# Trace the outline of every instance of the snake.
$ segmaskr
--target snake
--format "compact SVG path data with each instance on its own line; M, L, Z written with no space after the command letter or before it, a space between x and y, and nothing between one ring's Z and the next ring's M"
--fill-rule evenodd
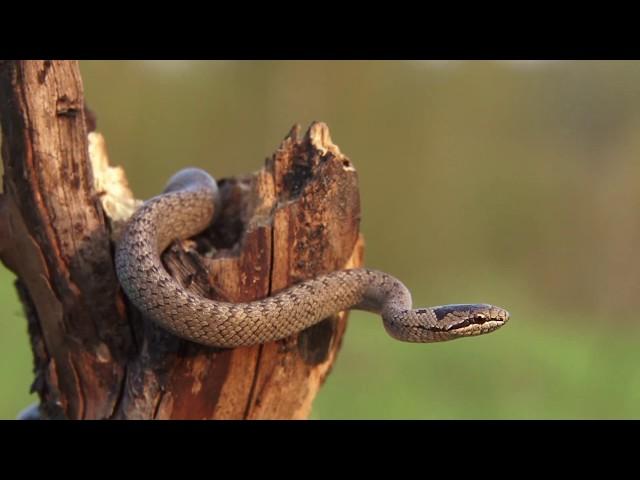
M119 282L128 299L144 316L180 338L206 346L225 348L258 345L292 336L341 311L362 310L381 315L385 329L390 336L400 341L424 343L438 342L490 333L505 324L510 314L502 308L487 304L456 304L413 309L411 292L402 282L388 273L367 268L357 268L337 270L298 283L262 299L240 303L213 300L189 291L170 275L162 264L161 253L175 241L193 237L212 225L222 206L218 186L214 178L202 169L190 167L181 170L172 177L162 193L146 201L128 220L116 245L115 266Z

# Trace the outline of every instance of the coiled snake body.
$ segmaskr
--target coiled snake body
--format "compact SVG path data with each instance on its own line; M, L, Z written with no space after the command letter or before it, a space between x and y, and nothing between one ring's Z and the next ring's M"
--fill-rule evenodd
M488 333L502 326L509 318L509 313L498 307L483 304L455 305L413 309L410 291L398 280L383 272L363 268L337 271L300 283L267 298L247 303L230 303L211 300L187 291L166 272L159 256L173 240L193 237L210 225L220 206L217 184L214 179L201 169L187 168L173 176L163 194L148 200L130 219L116 248L116 271L123 290L134 305L149 318L180 337L204 345L229 348L263 343L281 339L301 331L329 316L343 310L359 309L381 314L385 328L392 337L406 342L435 342Z

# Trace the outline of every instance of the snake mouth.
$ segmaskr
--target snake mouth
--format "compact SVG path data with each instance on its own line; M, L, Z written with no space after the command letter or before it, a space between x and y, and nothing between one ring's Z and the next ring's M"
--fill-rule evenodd
M498 318L482 316L475 316L466 319L460 322L445 326L433 326L415 325L411 327L421 330L426 330L430 332L445 333L453 335L459 335L466 336L470 335L474 332L481 333L485 333L496 329L505 324L508 318Z
M495 317L490 317L483 315L475 315L456 324L449 325L442 329L442 331L447 331L464 329L468 327L481 326L487 324L494 324L497 326L503 325L506 321L506 319L502 319Z
M496 315L492 315L476 314L460 322L455 323L446 327L443 331L455 337L462 337L479 335L491 332L503 326L509 320L509 313L499 308Z
M454 325L451 329L442 331L456 337L463 337L483 334L491 332L501 327L505 322L501 320L488 320L481 323L471 323L463 325Z

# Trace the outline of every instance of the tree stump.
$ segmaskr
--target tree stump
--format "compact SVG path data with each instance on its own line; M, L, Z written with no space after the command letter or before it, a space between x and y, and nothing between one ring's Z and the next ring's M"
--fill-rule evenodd
M335 361L346 327L346 312L331 317L295 336L276 342L247 348L215 349L180 340L143 317L127 300L118 286L113 263L114 244L126 220L140 203L129 191L123 169L109 166L104 139L95 129L95 119L85 108L82 83L76 61L6 61L0 63L0 119L3 135L4 191L0 198L0 260L17 275L16 286L26 314L34 359L35 380L32 387L40 397L39 418L102 419L214 419L307 418L313 400ZM301 139L295 126L261 170L252 174L219 181L223 205L221 215L214 225L194 239L174 243L162 256L168 271L186 287L212 299L247 301L262 298L303 280L341 268L361 266L363 258L357 174L348 158L332 143L327 125L315 122Z

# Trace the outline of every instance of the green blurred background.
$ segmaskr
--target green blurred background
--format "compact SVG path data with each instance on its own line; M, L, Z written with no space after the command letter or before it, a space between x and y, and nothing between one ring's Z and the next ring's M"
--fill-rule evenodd
M221 178L259 169L295 122L305 129L315 119L329 124L334 142L351 158L359 172L367 265L397 275L411 288L416 305L479 302L500 304L511 312L511 323L491 335L439 344L406 344L389 339L376 315L353 312L340 356L314 404L312 418L640 418L640 367L636 363L639 344L640 239L640 62L420 62L416 61L252 62L81 61L87 101L98 116L98 128L106 137L112 163L123 165L137 197L146 198L160 192L171 173L187 165L201 166ZM31 358L26 329L9 271L0 266L0 418L12 418L30 402Z

